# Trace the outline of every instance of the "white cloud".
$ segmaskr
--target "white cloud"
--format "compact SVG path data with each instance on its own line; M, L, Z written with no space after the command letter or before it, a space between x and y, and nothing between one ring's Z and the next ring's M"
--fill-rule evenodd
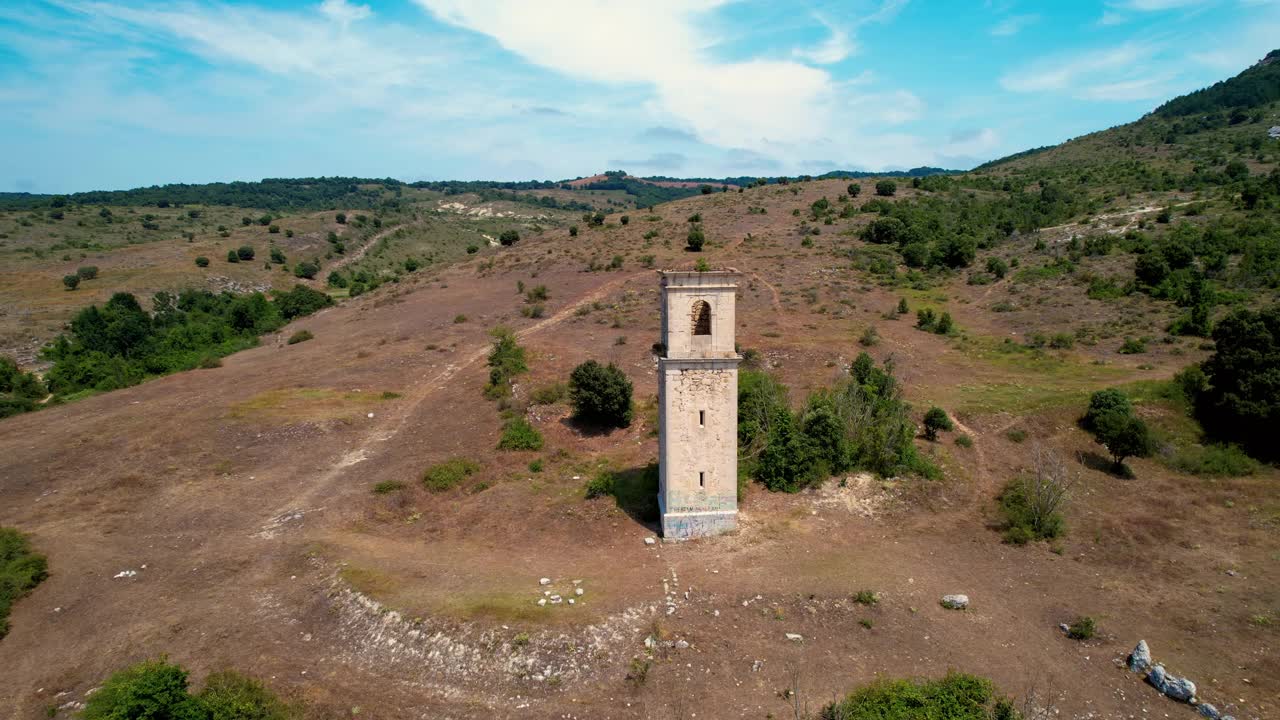
M1156 12L1183 8L1206 4L1213 0L1128 0L1120 5L1126 8L1144 12Z
M372 11L368 5L354 5L344 0L324 0L320 6L321 13L333 20L345 26L353 22L366 19L372 16Z
M832 64L842 61L856 50L856 46L847 32L818 18L819 22L826 26L830 34L827 40L812 48L797 49L793 52L794 56L815 64Z
M990 31L991 35L999 37L1016 35L1028 26L1035 23L1040 19L1039 15L1033 14L1009 16L996 25Z
M1122 13L1111 10L1105 10L1102 15L1098 20L1096 25L1103 26L1113 26L1123 24L1129 21L1129 17Z
M1135 44L1127 44L1118 47L1088 52L1072 56L1062 56L1043 58L1024 67L1004 74L1000 79L1001 87L1013 92L1069 92L1078 98L1080 89L1104 83L1116 83L1119 76L1124 76L1126 81L1134 79L1128 76L1145 72L1140 65L1154 54L1154 48Z

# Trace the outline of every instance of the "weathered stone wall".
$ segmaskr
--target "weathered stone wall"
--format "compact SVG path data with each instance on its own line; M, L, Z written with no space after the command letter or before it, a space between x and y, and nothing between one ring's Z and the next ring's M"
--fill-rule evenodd
M736 526L737 491L737 360L694 360L664 359L660 365L660 494L664 537L685 537L721 532Z

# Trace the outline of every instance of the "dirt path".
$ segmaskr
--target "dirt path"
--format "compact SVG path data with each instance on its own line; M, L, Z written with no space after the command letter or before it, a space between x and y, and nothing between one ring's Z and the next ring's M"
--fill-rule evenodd
M371 248L381 240L398 230L407 226L405 225L397 225L385 229L369 238L359 249L352 253L345 256L329 268L331 272L340 270L344 268L348 265L359 261L367 252Z
M316 500L331 495L347 468L366 460L380 447L397 437L406 427L409 420L425 401L461 371L486 358L490 349L487 344L470 348L464 357L433 376L421 380L408 392L396 411L389 413L367 433L357 446L343 453L325 472L306 484L304 490L276 510L257 536L265 538L273 537L285 521L298 513L316 512L325 509L311 507ZM648 273L633 273L614 278L566 305L561 310L537 323L516 332L517 338L524 338L554 327L573 317L579 306L602 299L611 292L631 279Z

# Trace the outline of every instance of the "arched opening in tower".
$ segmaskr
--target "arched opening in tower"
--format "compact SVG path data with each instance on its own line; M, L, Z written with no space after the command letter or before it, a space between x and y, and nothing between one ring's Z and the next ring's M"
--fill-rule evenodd
M693 330L692 334L695 336L708 336L712 334L711 327L711 307L706 301L698 300L693 305L691 314L693 326Z

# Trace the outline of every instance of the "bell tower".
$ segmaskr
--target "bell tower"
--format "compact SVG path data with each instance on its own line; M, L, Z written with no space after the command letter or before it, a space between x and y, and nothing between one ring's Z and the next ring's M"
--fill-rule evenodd
M659 502L662 535L667 538L682 539L713 535L733 530L737 525L737 376L740 359L735 348L735 303L739 272L732 270L697 272L662 271L661 276L661 341L664 352L659 361Z

